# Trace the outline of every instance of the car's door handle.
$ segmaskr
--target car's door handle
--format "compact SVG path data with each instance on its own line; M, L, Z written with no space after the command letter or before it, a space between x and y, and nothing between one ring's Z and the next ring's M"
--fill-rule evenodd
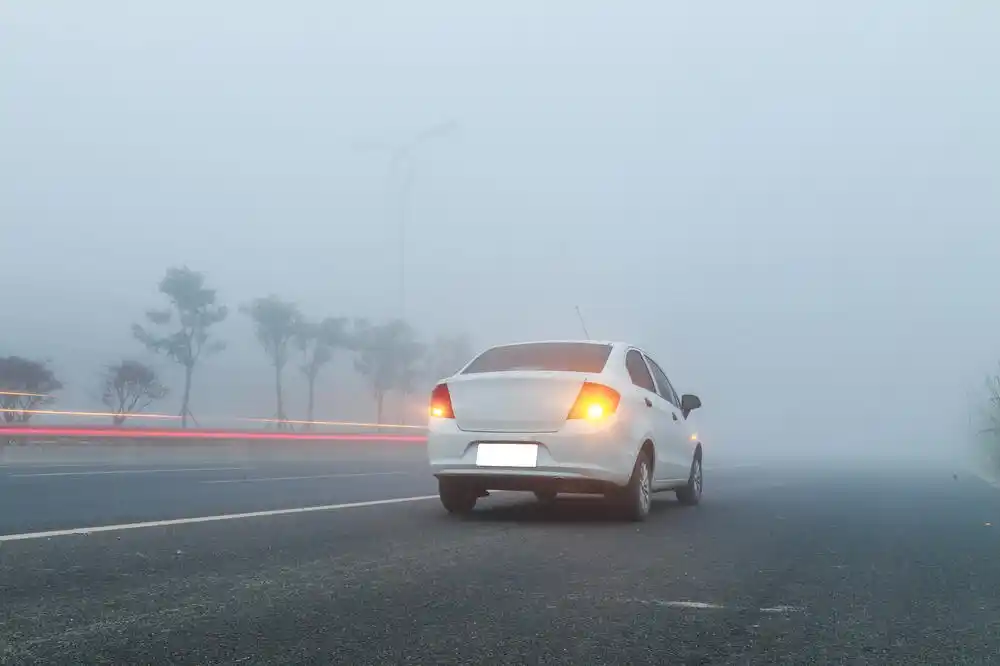
M652 401L647 397L644 399L647 407L652 407L653 405Z
M672 418L674 422L678 421L678 419L677 414L672 412Z

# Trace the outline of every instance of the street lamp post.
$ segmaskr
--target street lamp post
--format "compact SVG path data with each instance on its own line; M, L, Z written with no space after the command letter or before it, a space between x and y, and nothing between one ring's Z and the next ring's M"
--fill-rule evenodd
M391 213L396 217L397 225L398 257L398 317L404 322L406 318L406 237L410 198L416 171L415 152L427 142L450 135L458 128L457 122L451 120L422 130L405 142L394 144L373 144L363 147L389 153L388 189L390 202L394 209ZM404 392L401 408L402 421L406 422L406 393Z
M448 121L425 129L404 142L393 144L380 143L365 147L389 153L388 191L390 203L393 207L392 214L397 221L398 263L398 312L400 320L406 317L406 237L410 198L416 173L415 154L426 142L451 135L458 127L456 121Z

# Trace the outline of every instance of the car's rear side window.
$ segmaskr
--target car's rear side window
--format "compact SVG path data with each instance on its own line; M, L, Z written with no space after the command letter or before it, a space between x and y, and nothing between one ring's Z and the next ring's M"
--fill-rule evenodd
M634 349L627 351L626 360L626 367L633 384L656 394L654 381L644 360L639 352Z
M605 344L581 343L543 342L502 346L487 350L475 359L463 370L462 374L511 371L560 371L598 373L604 369L611 352L611 346Z

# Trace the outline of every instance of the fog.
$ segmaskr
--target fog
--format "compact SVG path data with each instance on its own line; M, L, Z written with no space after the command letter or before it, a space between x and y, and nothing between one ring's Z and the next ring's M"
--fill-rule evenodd
M472 2L185 1L136 3L14 0L0 6L0 272L4 286L2 353L49 359L65 385L56 407L94 409L96 373L107 362L129 355L156 363L176 386L176 367L143 351L129 331L147 309L163 304L155 286L169 265L201 270L230 307L275 292L314 316L406 317L425 335L467 333L479 348L510 340L584 337L574 307L578 305L594 338L628 340L649 349L681 392L698 393L707 450L926 454L959 451L968 440L970 404L1000 357L1000 310L994 292L1000 272L1000 86L1000 8L990 3L923 1L707 3L540 1ZM234 311L218 331L230 346L199 369L192 402L196 414L268 415L273 411L272 378L246 317ZM417 150L406 232L405 303L399 303L398 225L387 190L389 156L367 146L405 141L425 128L450 120L457 129ZM371 418L371 403L345 357L321 383L317 418ZM301 381L289 368L290 414L301 418Z

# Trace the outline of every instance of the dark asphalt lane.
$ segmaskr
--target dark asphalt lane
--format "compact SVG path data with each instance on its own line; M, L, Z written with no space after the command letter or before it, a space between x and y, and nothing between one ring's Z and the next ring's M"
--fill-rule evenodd
M78 456L67 462L66 456L45 456L35 450L33 459L0 464L0 535L30 532L342 503L426 494L436 488L427 468L422 447L370 446L363 450L328 445L324 448L286 447L280 456L265 448L235 450L230 447L207 448L200 452L176 452L161 446L129 451L110 449L95 452L88 463Z
M597 502L573 498L546 508L518 494L496 494L465 520L450 519L434 499L384 506L1 543L0 553L0 659L1 663L284 664L427 664L431 663L690 664L975 664L1000 662L1000 491L976 478L946 470L784 469L727 468L721 464L706 476L706 501L698 508L682 508L670 496L660 496L647 523L620 523Z

